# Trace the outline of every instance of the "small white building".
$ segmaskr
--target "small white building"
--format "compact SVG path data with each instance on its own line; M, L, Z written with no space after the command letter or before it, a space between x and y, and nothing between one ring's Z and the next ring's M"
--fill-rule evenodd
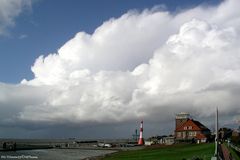
M169 137L164 137L163 140L163 144L167 145L171 145L175 143L175 138L172 136L167 136Z
M150 146L154 144L154 142L150 140L149 141L145 141L145 145L148 146Z

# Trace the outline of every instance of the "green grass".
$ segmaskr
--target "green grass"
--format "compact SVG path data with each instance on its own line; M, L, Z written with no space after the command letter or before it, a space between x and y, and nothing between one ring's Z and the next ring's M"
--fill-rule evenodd
M235 150L230 147L229 148L225 142L224 144L228 149L230 152L232 156L235 160L240 160L240 158L237 154Z
M204 160L210 160L212 155L214 154L214 144L178 144L180 145L167 146L163 147L151 148L146 148L141 150L127 151L123 151L109 155L102 160L175 160L190 159L194 157L198 157L203 159Z

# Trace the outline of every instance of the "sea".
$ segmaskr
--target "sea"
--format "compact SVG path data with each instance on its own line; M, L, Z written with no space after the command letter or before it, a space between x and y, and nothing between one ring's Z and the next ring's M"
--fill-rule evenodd
M35 150L26 150L8 151L0 152L0 160L20 160L18 159L25 160L80 160L92 157L101 156L115 152L116 151L108 150L91 150L73 149L39 149Z

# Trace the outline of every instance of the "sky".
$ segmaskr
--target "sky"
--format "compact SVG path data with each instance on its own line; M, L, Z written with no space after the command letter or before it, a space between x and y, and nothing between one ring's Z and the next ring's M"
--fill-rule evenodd
M240 121L239 111L240 77L240 48L238 44L240 37L240 12L237 8L240 2L236 0L184 0L180 1L168 0L109 1L111 0L93 1L61 0L57 1L37 0L0 0L0 121L0 137L7 138L67 138L71 137L84 138L129 138L139 126L139 122L144 119L144 136L167 134L172 134L174 127L174 115L180 111L189 112L192 116L212 129L214 124L214 113L217 106L219 107L221 126L234 127L238 126Z

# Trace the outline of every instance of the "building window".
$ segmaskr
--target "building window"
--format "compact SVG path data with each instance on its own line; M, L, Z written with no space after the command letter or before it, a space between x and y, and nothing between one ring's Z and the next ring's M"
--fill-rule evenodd
M184 130L187 130L187 127L185 125Z
M177 137L181 137L181 132L177 132Z
M187 128L191 130L192 128L192 126L190 126Z
M192 137L196 136L196 132L192 131L194 132L189 132L189 136Z
M189 136L192 137L193 136L192 133L193 132L189 132Z

